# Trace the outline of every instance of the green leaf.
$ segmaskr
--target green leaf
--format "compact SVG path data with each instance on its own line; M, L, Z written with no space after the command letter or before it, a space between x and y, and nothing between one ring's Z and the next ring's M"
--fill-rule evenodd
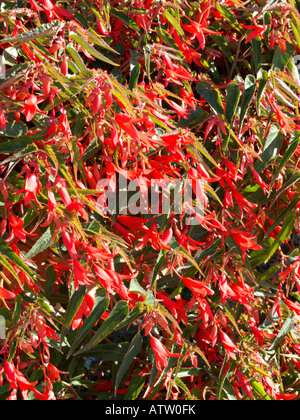
M164 13L165 18L167 19L172 26L178 33L179 35L183 36L185 35L183 30L181 27L181 23L177 21L175 17L166 9Z
M198 126L208 117L209 113L203 110L201 107L197 106L195 110L189 109L189 114L186 119L181 119L176 125L183 128L187 127L192 130L194 128Z
M237 398L234 390L231 384L228 379L226 379L223 384L222 390L225 394L228 400L237 400Z
M57 276L54 268L52 265L49 265L46 270L46 275L45 292L45 296L48 300L51 295L56 281Z
M239 87L238 84L234 83L230 83L227 88L226 91L227 95L226 96L226 107L225 116L229 124L232 124L232 121L238 105L240 97L241 97L241 92Z
M259 116L260 114L260 104L261 98L262 96L268 80L268 72L264 70L265 71L262 71L257 93L256 97L257 103L257 110Z
M281 244L287 237L287 236L291 234L293 228L296 220L296 216L295 212L291 212L286 218L280 231L274 242L270 248L265 250L266 252L265 260L263 261L267 262L276 251Z
M131 18L125 14L114 8L111 8L110 11L112 15L119 19L127 26L133 30L137 32L141 31L140 30L136 22Z
M37 284L34 278L35 274L15 252L7 247L4 241L0 240L0 254L1 254L6 257L30 276L33 281Z
M128 315L129 309L127 302L123 301L116 302L117 303L108 317L103 323L92 339L79 351L74 354L75 355L81 354L86 351L91 349L102 341L106 337L117 328L119 323Z
M292 199L288 206L284 209L282 213L278 216L272 225L265 234L264 236L267 237L270 235L281 222L286 216L289 213L299 204L300 198L300 194L296 194Z
M83 73L87 73L88 71L82 59L79 54L76 50L71 43L69 44L68 44L66 48L68 52L73 59L79 70Z
M75 33L71 33L69 36L80 45L85 49L94 57L111 65L115 66L119 66L120 65L112 61L99 52L90 44L82 38L82 37Z
M270 348L268 349L270 350L274 349L287 335L295 325L295 321L290 317L288 317L284 323L278 334L274 340Z
M141 67L137 59L138 58L131 57L130 62L130 79L129 86L130 90L134 90L135 89L137 85Z
M94 138L88 146L84 152L81 158L82 162L86 162L89 158L96 154L103 146L101 142L100 141L96 142L98 141Z
M7 37L0 40L0 44L5 43L13 43L20 42L21 44L26 43L33 40L34 39L38 38L47 37L53 35L57 32L59 28L62 24L58 20L54 20L53 22L45 24L39 25L38 27L33 30L25 32L19 35L17 35L13 37Z
M26 149L26 147L32 143L32 139L30 137L24 136L25 137L20 137L17 139L11 140L0 144L0 153L4 154L9 153L15 153L20 151Z
M271 69L273 70L276 68L281 69L279 70L283 71L288 62L295 52L295 47L287 42L286 47L286 51L284 54L281 50L279 46L275 46L275 53L273 58L272 65Z
M266 169L273 160L277 157L283 142L283 135L280 128L277 124L272 124L270 131L265 144L263 152L260 156L262 160L258 160L255 162L254 169L259 173Z
M125 355L128 350L130 343L124 342L126 343L111 343L113 344L106 343L102 343L94 347L90 350L85 351L81 355L85 357L94 357L99 358L106 362L106 361L121 362L124 358ZM77 360L74 358L70 360Z
M254 55L254 61L256 74L257 74L260 68L261 62L261 39L262 38L258 37L254 39L253 38L252 43Z
M254 95L256 88L256 78L252 75L251 74L246 76L244 88L244 94L242 103L241 107L240 118L239 127L239 131L240 133L242 127L245 116Z
M143 316L143 314L148 310L144 307L144 303L140 302L138 302L134 308L132 310L125 318L124 320L120 322L116 329L117 330L119 330L124 327L131 324L137 319L138 319Z
M60 342L62 343L67 332L84 298L86 291L86 287L84 286L79 286L78 290L74 292L69 302L65 317L64 324L61 334L61 338Z
M36 256L36 255L50 247L52 242L52 237L51 228L49 227L44 233L33 246L27 254L26 253L26 258L30 260Z
M218 2L216 2L216 8L223 17L237 30L243 35L245 35L245 32L243 28L239 23L236 18L234 14L231 13L228 7L223 6Z
M207 82L203 81L197 84L197 91L206 101L217 115L223 115L224 111L221 97L219 93L216 89L213 89L211 85Z
M176 54L180 59L184 59L184 57L182 53L178 48L178 46L175 42L171 35L165 30L161 27L156 27L155 31L159 37L167 46L176 50ZM149 67L150 63L146 65Z
M135 357L136 357L140 350L143 342L143 338L141 334L137 333L133 339L125 356L120 366L116 377L115 388L115 395L116 395L118 388L123 377L133 362Z
M130 379L130 382L124 398L125 401L136 400L138 397L144 386L145 382L145 378L139 375L132 375Z
M250 382L252 389L256 391L256 393L262 397L267 400L271 400L271 397L267 394L266 393L264 389L263 385L255 380L250 380Z
M28 131L27 125L22 122L13 121L12 123L6 123L6 130L0 129L0 135L3 135L9 137L18 138L22 136L26 136Z
M95 324L101 317L106 310L109 304L109 299L104 296L97 296L96 299L94 308L89 316L84 322L73 342L67 356L67 359L70 358L76 348L81 342L88 333L93 327Z
M230 49L228 46L228 45L224 39L224 36L220 35L221 34L217 34L215 35L211 35L214 40L215 40L219 47L231 64L234 62L234 58Z
M300 136L298 131L297 131L292 134L291 139L287 148L278 166L273 176L273 180L271 184L271 187L275 181L282 170L286 164L293 155L299 144L300 140Z

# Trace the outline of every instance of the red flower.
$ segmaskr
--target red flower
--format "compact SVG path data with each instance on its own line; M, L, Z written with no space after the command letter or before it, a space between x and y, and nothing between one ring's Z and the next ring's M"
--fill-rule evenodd
M27 122L31 121L34 117L36 113L36 112L41 113L45 113L45 112L40 110L38 106L38 103L42 102L45 100L42 98L38 98L34 95L30 93L25 101L25 105L20 111L20 112L25 111L25 118Z
M288 307L297 315L300 316L300 305L288 299L285 299L285 302Z
M248 35L246 39L246 43L250 42L252 40L257 37L261 37L266 31L268 27L268 25L255 25L250 26L242 24L241 25L242 27L246 29L253 29L253 31Z
M25 191L24 205L28 207L28 205L32 199L37 203L38 203L38 201L36 195L40 193L41 188L41 184L36 175L34 174L27 174L26 177L25 181L25 185L23 189L13 194L16 195L20 194Z
M83 301L80 306L72 322L71 326L74 330L81 327L83 324L83 316L88 317L90 314L94 306L95 302L95 301L94 297L89 294L86 294Z
M16 237L21 241L25 243L26 241L27 236L37 236L34 234L30 234L24 230L24 221L16 216L10 214L9 219L9 225L11 232L9 238L6 239L6 242L8 242L14 238L15 237Z
M47 369L47 373L51 383L54 383L56 379L57 380L60 380L60 374L66 374L69 372L64 372L57 369L53 364L49 363L48 362Z
M94 284L94 282L90 280L88 280L88 277L90 273L82 266L78 260L79 259L75 259L73 262L74 272L74 286L75 290L78 290L80 284L81 285L90 285Z
M166 368L167 368L168 364L168 357L174 357L178 358L183 356L179 353L172 353L168 351L160 341L156 338L152 336L151 336L150 340L151 346L156 358L156 365L158 370L161 371Z
M216 32L211 30L207 28L208 24L205 20L201 25L200 23L193 21L192 20L188 18L192 24L188 25L183 25L183 28L189 32L193 34L193 35L192 39L196 37L200 45L200 48L203 49L205 48L205 33L208 34L222 34L222 32Z
M132 138L132 140L139 142L140 138L139 133L133 123L133 119L131 116L123 114L115 114L115 119L121 130L122 130Z
M0 128L3 130L7 129L6 128L6 120L5 115L3 111L2 107L0 107Z
M219 331L221 340L225 350L229 358L236 360L236 356L234 352L242 353L244 352L240 351L230 338L229 338L227 334L222 331Z
M26 400L28 400L28 390L32 391L34 394L36 398L43 397L43 394L42 394L33 387L39 382L30 383L19 370L17 370L12 362L5 361L4 365L4 372L10 386L9 389L17 390L18 388L19 387L23 397ZM16 399L16 398L13 394L12 398Z
M214 295L214 291L209 288L206 284L200 281L189 278L184 278L186 277L182 278L182 279L187 287L197 296L198 295L205 296L209 296Z
M245 260L245 249L260 250L263 248L260 245L253 241L253 239L258 235L250 236L252 235L248 232L241 232L236 229L234 229L227 232L227 236L231 234L231 235L234 240L240 247L242 251L243 257L243 263Z
M17 296L15 294L1 287L0 288L0 299L4 299L5 300L9 299L13 299Z
M81 256L77 254L75 243L74 239L72 239L69 233L69 232L65 231L62 231L62 238L65 245L69 253L72 260L74 260Z

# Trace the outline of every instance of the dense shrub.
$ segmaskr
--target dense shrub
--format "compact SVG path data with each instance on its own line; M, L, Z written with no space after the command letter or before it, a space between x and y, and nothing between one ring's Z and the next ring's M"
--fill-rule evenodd
M300 80L296 57L300 52L300 20L298 0L276 2L272 0L239 1L90 0L76 1L33 0L1 3L2 63L7 70L0 81L0 209L1 229L0 252L0 309L2 331L0 357L0 399L23 399L294 399L298 397L299 377L300 256L299 251L299 106ZM119 197L113 212L104 210L105 183L113 188L125 180L137 183L136 211L125 212ZM163 211L144 203L153 184L162 187L158 196L162 206L169 190L171 204ZM176 199L191 186L193 191L189 206L176 211Z

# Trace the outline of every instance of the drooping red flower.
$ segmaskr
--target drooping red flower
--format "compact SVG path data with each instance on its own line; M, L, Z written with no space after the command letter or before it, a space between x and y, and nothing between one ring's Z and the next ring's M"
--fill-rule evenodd
M3 130L7 129L6 128L6 120L5 115L3 111L2 107L0 107L0 128Z
M8 300L9 299L13 299L17 296L15 294L1 287L0 288L0 299Z
M243 256L243 263L245 260L245 255L246 257L245 250L251 249L254 250L260 250L263 248L253 240L257 235L251 236L252 235L248 232L242 232L236 229L232 229L234 230L230 230L227 232L227 236L231 235L235 242L240 246Z
M95 298L91 295L90 294L86 294L72 322L71 326L74 330L80 328L83 324L83 316L88 317L90 314L94 306L95 302Z
M61 371L55 366L51 363L48 363L47 368L47 375L50 380L51 383L54 383L56 379L57 380L60 380L60 374L67 374L68 372Z
M126 134L130 136L132 140L139 142L140 138L139 133L134 124L133 123L133 119L131 116L123 114L115 114L115 119L121 130L123 130Z
M200 47L203 51L205 48L206 41L205 38L205 34L212 34L216 35L218 34L222 34L222 32L218 32L208 29L208 22L204 21L201 23L194 21L187 17L190 20L191 24L189 25L183 25L183 28L189 32L193 34L192 40L193 38L197 39L200 45Z
M183 277L182 279L187 287L197 296L197 295L204 296L209 296L214 295L214 291L211 289L204 283L200 281L189 278Z
M7 242L11 241L14 237L18 238L21 242L26 242L27 236L36 236L35 234L31 234L25 231L24 226L24 221L20 218L16 216L11 214L8 219L10 231L11 231L9 236L6 240L6 243Z
M229 358L236 360L236 356L235 352L239 353L243 353L244 352L240 351L227 334L222 331L219 331L220 337L225 350Z
M41 184L36 175L37 174L31 173L33 174L27 174L25 180L25 185L23 189L13 194L16 195L20 194L24 192L25 192L24 203L25 206L28 206L31 201L32 200L33 200L37 203L39 203L37 199L37 194L39 194L41 190Z
M40 113L46 113L38 108L38 104L44 101L44 99L43 98L39 98L33 94L29 94L26 99L24 107L20 110L20 112L25 111L25 118L27 122L30 122L34 117L37 112Z
M246 29L252 29L252 31L247 37L245 42L247 43L257 37L261 37L266 31L267 30L269 25L247 25L241 24L242 27Z
M94 284L94 282L88 279L88 278L90 274L80 263L77 258L73 261L74 273L74 286L75 290L78 290L80 284L81 285L90 285Z
M161 371L166 368L167 368L168 364L168 359L169 357L173 357L177 358L182 357L182 354L178 353L173 353L169 352L161 342L161 341L156 338L152 336L151 336L150 340L151 346L156 358L156 365L158 370Z

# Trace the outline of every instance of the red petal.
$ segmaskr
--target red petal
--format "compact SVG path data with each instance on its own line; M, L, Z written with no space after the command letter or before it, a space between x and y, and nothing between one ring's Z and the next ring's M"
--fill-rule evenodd
M17 296L15 294L1 287L0 288L0 299L5 299L3 300L9 299L13 299Z

